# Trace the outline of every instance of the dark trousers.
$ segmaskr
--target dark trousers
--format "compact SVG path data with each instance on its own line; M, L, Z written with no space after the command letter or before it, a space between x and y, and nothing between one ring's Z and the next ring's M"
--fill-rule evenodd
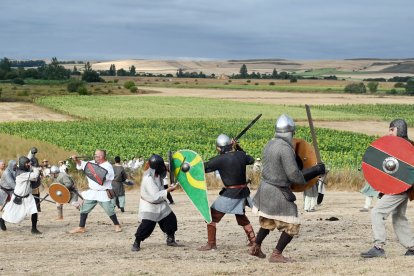
M141 242L142 241L143 241L151 235L154 230L157 223L157 222L149 220L143 219L141 223L137 229L135 236L137 241ZM173 235L177 230L177 220L175 215L172 211L168 216L159 221L158 223L162 231L168 235Z
M218 211L212 208L211 207L212 222L217 223L224 217L225 213ZM246 215L244 213L243 215L235 214L236 220L238 224L238 225L243 226L250 224L250 222Z

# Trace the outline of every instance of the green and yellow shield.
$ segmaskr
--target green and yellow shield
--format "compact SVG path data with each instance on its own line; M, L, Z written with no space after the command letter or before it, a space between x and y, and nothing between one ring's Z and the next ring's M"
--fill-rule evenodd
M207 187L205 179L204 166L202 158L195 152L191 150L181 150L176 152L172 156L172 168L176 181L178 181L185 192L191 201L203 217L208 224L212 221L207 194Z

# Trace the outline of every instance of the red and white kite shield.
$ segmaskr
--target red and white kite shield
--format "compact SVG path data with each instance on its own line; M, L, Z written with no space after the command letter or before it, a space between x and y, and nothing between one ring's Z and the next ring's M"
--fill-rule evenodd
M376 190L384 194L397 194L407 191L414 183L414 147L408 140L395 136L384 136L374 141L368 148L363 156L362 165L362 171L367 182Z

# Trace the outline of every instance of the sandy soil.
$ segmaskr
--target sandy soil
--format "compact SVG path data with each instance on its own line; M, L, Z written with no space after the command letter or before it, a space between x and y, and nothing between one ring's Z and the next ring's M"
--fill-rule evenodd
M38 121L42 120L53 121L62 121L73 120L70 116L65 115L54 112L46 108L35 105L30 103L16 102L8 103L10 102L0 102L0 122L23 121Z
M358 212L365 200L359 193L339 192L328 192L322 205L313 213L301 213L302 224L300 235L292 241L285 250L285 254L295 259L297 263L287 264L271 264L265 259L258 259L247 254L246 239L244 232L237 224L233 216L228 215L219 223L217 236L218 250L211 252L200 252L195 249L206 243L206 234L205 223L184 194L179 191L173 194L176 203L172 208L178 219L178 230L176 238L183 247L173 248L165 246L165 238L158 226L152 235L142 245L141 252L131 252L130 249L138 223L137 208L139 197L138 189L127 193L126 213L116 212L123 227L123 232L116 234L110 220L99 206L92 211L87 222L88 233L82 234L67 234L69 230L77 226L79 219L79 212L71 206L64 205L64 221L55 221L56 213L56 205L49 203L42 203L42 211L39 216L39 229L44 234L37 236L30 234L30 220L26 220L19 225L7 224L8 230L0 233L2 243L0 269L0 275L40 275L47 273L54 275L142 275L268 275L276 273L280 275L290 275L294 274L311 275L411 275L412 257L404 257L405 249L397 242L391 227L391 222L387 222L389 244L386 247L387 258L365 260L359 257L360 252L370 249L372 239L369 213ZM263 250L269 257L280 234L272 232L263 243ZM258 217L247 208L247 213L255 230L259 230ZM408 216L413 224L414 210L409 202ZM211 191L209 198L211 203L217 196L218 191ZM297 206L302 206L302 196L298 194ZM332 217L337 217L339 221L327 221Z

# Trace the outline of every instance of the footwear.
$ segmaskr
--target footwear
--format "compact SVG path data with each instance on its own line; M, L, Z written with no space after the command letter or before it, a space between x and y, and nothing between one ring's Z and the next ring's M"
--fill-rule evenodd
M83 227L78 227L76 228L75 228L68 232L72 234L79 233L85 233L86 231L87 230Z
M5 226L5 222L1 217L0 220L0 226L1 230L6 231L7 229L6 224Z
M248 246L253 246L256 240L255 234L253 228L251 224L250 224L243 226L243 228L246 234L248 241L247 247Z
M207 224L208 240L207 244L198 248L197 250L200 251L208 251L217 249L216 242L216 227L215 225L210 223L211 224Z
M122 232L122 229L120 225L115 225L115 232Z
M370 210L367 208L364 208L360 209L360 212L367 212Z
M131 251L135 252L140 251L140 242L135 241L131 248Z
M259 245L255 243L254 243L252 247L249 248L248 253L253 256L255 256L259 258L264 258L266 257L266 253L265 255L261 250L261 245Z
M404 255L407 256L414 256L414 249L409 249L409 251L408 249Z
M269 258L269 262L274 263L284 263L295 262L292 259L284 257L282 254L283 253L276 249L272 252L272 253L270 257Z
M167 246L177 247L180 246L176 243L174 234L170 235L168 235L166 241Z
M374 246L374 247L367 251L368 252L363 252L361 253L361 257L366 258L383 257L385 257L385 253L384 249L380 248L378 248Z
M32 228L31 231L32 234L42 234L42 232L41 232L36 228Z
M121 212L125 212L125 209L122 207L120 207Z

